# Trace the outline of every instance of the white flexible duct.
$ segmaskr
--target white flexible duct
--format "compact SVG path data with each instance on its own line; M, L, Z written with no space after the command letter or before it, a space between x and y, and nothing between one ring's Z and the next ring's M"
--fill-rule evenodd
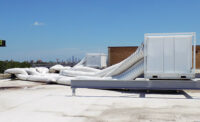
M48 76L42 75L44 76L40 75L29 75L29 78L28 76L27 80L32 81L45 82L46 83L56 81L56 79L57 78Z
M97 72L101 71L101 70L93 68L80 65L78 66L76 66L69 70L77 71L90 72Z
M86 57L84 57L79 63L74 66L74 67L79 66L83 66L83 63L84 65L86 61Z
M119 63L107 68L95 73L96 72L87 72L77 71L67 70L63 70L61 73L61 75L76 77L77 76L88 76L105 77L111 77L119 74L123 72L133 65L144 57L143 52L143 43L133 54L126 59L122 61Z
M71 84L71 80L75 79L75 77L69 77L63 76L59 78L54 82L56 83L66 85L70 85Z
M144 53L143 49L144 45L143 44L135 51L137 52L135 52L127 58L121 62L120 61L120 65L116 67L110 72L105 76L114 76L119 74L123 72L136 63L144 57Z
M58 64L56 65L55 65L50 68L50 72L54 73L54 72L58 71L59 72L62 70L68 70L72 68L68 66L65 66L65 67L59 64Z
M42 73L40 73L34 68L26 68L24 69L28 74L29 75L40 75Z
M141 60L132 66L127 70L120 74L112 77L115 79L124 80L133 80L144 73L144 60L143 59Z
M95 73L93 72L86 72L80 71L66 70L61 70L60 73L60 75L68 76L72 77L81 76L95 76Z
M103 77L104 76L115 68L119 65L119 64L120 63L116 64L105 69L101 70L97 72L92 72L78 71L68 70L64 70L60 71L60 74L66 76L74 77L79 76L90 76L99 77Z
M116 64L104 69L97 73L95 75L99 77L103 77L108 73L120 65L120 63L118 63Z
M53 74L37 75L30 75L16 74L16 77L21 80L33 81L38 82L50 83L51 82L65 85L69 85L71 84L71 80L75 79L75 77L70 77L62 76L57 74Z
M101 70L89 67L84 66L85 62L86 62L86 58L84 57L80 62L73 67L65 66L65 67L59 64L56 65L51 67L50 69L50 73L51 71L53 73L57 71L60 72L63 70L70 71L76 71L91 72L97 72Z
M49 69L45 67L35 67L37 72L42 73L40 74L44 74L49 73Z
M25 68L11 68L13 69L8 69L4 71L4 73L9 74L17 74L28 75L28 73L23 69Z
M29 75L17 74L15 74L16 77L21 80L28 80L26 79L30 76Z
M144 73L144 60L142 59L136 63L128 69L122 73L112 77L105 77L89 76L78 76L74 78L77 80L132 80L136 78Z
M80 80L96 80L94 79L101 80L108 80L112 79L123 80L132 80L139 76L139 75L143 74L144 70L143 51L143 45L136 49L138 50L126 59L119 63L102 70L96 70L81 66L85 62L84 59L77 65L73 68L70 68L70 70L61 70L59 74L46 73L47 71L46 69L32 68L21 68L9 69L4 72L6 73L15 74L19 79L24 80L36 81L47 82L54 82L56 83L70 85L71 81L71 80L75 79Z

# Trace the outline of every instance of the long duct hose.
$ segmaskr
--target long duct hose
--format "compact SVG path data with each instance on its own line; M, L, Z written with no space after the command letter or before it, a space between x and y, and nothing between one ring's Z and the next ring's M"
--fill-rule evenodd
M61 84L65 84L70 85L71 80L76 79L81 80L81 78L84 80L85 79L103 79L101 80L108 79L127 80L132 80L136 78L140 75L144 73L144 63L143 56L144 58L143 51L143 45L139 47L135 53L134 53L126 59L119 63L102 70L97 72L85 72L77 71L63 70L60 75L49 74L37 75L29 75L21 73L21 70L23 69L13 69L14 72L16 72L16 75L19 79L24 80L37 81L50 82L48 81L53 82ZM9 73L13 74L12 69L10 69L4 72ZM84 63L85 61L85 59L83 59L78 65L78 66ZM82 77L78 77L80 76L84 76Z
M144 60L143 59L141 60L132 66L127 70L120 74L112 77L115 79L122 80L133 80L144 73Z

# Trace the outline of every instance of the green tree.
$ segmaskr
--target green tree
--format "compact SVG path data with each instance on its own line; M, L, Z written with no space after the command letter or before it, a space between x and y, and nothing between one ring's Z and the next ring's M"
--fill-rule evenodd
M3 73L6 69L13 68L22 68L31 67L31 64L27 62L23 62L11 61L0 61L0 73Z

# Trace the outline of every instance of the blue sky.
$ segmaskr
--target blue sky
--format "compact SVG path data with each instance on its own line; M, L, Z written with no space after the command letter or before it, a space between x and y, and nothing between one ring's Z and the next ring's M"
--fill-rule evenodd
M41 59L47 61L51 60L55 61L57 57L61 60L65 60L70 57L74 56L82 58L87 52L102 52L107 53L107 46L132 46L139 45L143 40L145 33L186 32L197 32L197 39L199 42L200 36L200 0L123 0L0 0L0 39L4 39L7 40L7 48L0 48L0 60L12 60L10 59L21 61L35 59L33 60Z

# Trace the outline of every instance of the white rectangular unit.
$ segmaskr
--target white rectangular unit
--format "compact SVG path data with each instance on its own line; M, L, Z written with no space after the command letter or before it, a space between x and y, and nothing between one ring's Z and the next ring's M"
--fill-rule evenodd
M88 53L86 56L86 66L90 67L99 68L103 68L107 67L107 55L102 53Z
M196 37L195 33L168 33L164 34L160 33L161 34L145 34L145 38L144 45L145 49L144 50L145 57L144 58L144 74L145 78L152 79L190 79L195 78L195 51L192 54L192 45L194 45L194 50L195 50L196 44ZM193 60L193 65L192 63Z

